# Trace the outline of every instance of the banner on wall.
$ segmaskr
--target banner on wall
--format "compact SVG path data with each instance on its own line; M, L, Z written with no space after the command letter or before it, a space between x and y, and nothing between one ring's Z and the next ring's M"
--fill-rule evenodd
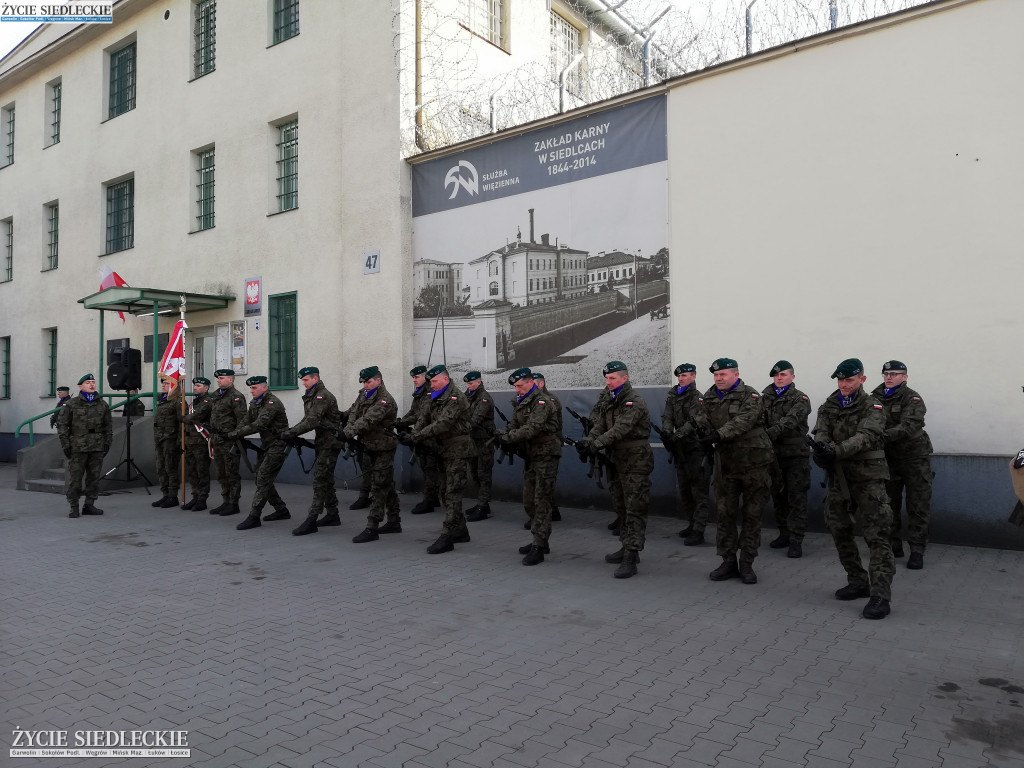
M480 369L486 385L507 388L507 373L524 365L543 372L551 388L603 387L601 369L610 359L627 362L634 386L659 386L670 382L668 268L666 102L663 95L558 123L413 166L414 282L414 344L417 364L445 363L453 374Z

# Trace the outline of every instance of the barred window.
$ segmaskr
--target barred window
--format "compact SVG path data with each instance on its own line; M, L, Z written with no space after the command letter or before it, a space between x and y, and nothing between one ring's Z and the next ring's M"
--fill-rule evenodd
M295 373L297 366L297 293L268 296L268 305L270 357L268 383L271 388L297 388Z
M0 275L0 282L5 282L13 280L13 217L0 222L0 237L2 237L4 252L4 260L3 271Z
M10 362L11 336L0 337L0 399L10 399L10 384L11 373L10 368Z
M197 161L197 222L196 229L201 231L215 227L215 148L196 153Z
M580 52L580 31L575 26L558 14L553 11L550 14L550 41L551 75L553 82L558 83L560 74L575 58ZM566 74L566 85L569 92L577 95L580 91L581 80L578 66Z
M274 0L273 9L273 44L279 43L299 34L299 0Z
M132 248L134 244L134 179L128 179L121 182L107 186L107 206L106 253L112 253Z
M0 120L2 120L2 128L4 137L3 166L11 165L14 161L15 129L15 107L13 103L9 107L5 107L0 113Z
M62 81L58 80L50 85L50 144L60 143L61 111L62 87Z
M58 268L59 222L59 205L56 203L46 206L47 220L47 257L45 269L50 270Z
M47 380L44 390L44 395L51 397L56 397L57 357L57 328L48 328L44 332L48 339L47 376Z
M115 117L136 107L136 42L132 43L110 54L109 118Z
M462 13L464 25L472 32L500 47L507 48L507 42L503 36L505 29L503 22L503 15L507 0L462 0Z
M195 41L194 60L194 77L200 77L215 70L216 46L216 0L198 0L194 7L194 37Z
M278 126L278 143L277 178L278 192L277 196L279 212L293 209L298 207L298 121L295 120Z

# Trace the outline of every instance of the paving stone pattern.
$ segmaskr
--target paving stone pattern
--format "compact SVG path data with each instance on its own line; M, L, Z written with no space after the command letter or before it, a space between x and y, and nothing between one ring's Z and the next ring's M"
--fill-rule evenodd
M103 759L103 765L221 768L399 766L415 768L716 766L722 768L1024 766L1024 552L930 546L924 571L910 572L898 561L892 615L880 622L860 618L864 601L840 602L831 593L846 582L828 536L808 535L803 560L764 547L755 565L760 584L712 583L706 576L718 563L713 547L684 548L675 520L653 519L637 578L616 581L602 555L617 548L605 511L563 509L544 564L524 568L515 549L529 540L518 505L492 502L495 518L470 525L473 541L436 557L423 551L439 532L441 513L403 517L405 532L358 546L349 541L364 526L364 512L345 512L345 524L304 538L289 535L309 504L309 486L280 486L294 518L243 533L233 528L241 518L151 508L143 489L101 497L106 515L69 520L61 497L14 491L14 468L0 465L0 693L5 763L13 729L187 729L191 759ZM17 766L99 765L99 760L20 759ZM416 499L401 497L407 511Z

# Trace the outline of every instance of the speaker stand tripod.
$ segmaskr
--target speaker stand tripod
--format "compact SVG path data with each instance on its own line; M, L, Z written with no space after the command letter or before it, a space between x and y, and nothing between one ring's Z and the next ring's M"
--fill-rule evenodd
M115 477L110 479L120 482L131 482L140 477L144 482L147 495L151 495L149 488L152 484L149 479L138 466L132 457L131 440L132 429L134 418L132 412L133 402L127 402L125 406L126 412L126 450L124 459L105 473L103 479L107 478L123 466L125 467L125 476L123 480ZM132 476L132 469L137 473L137 477Z

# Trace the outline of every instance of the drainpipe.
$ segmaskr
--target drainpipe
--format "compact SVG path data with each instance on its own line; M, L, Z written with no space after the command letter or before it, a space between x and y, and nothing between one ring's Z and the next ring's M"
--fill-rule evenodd
M566 80L567 74L579 64L583 57L583 53L578 53L569 64L559 74L559 113L564 113L565 109L565 102Z
M830 29L836 29L838 20L838 5L837 7L838 0L829 0L829 9Z
M752 51L752 42L753 26L751 9L758 0L751 0L745 11L745 25L746 47L746 55L750 55Z
M644 39L643 46L643 56L644 60L643 65L643 82L645 87L650 86L650 45L656 34L654 28L657 24L670 10L672 6L666 6L650 23L647 28L648 33Z

